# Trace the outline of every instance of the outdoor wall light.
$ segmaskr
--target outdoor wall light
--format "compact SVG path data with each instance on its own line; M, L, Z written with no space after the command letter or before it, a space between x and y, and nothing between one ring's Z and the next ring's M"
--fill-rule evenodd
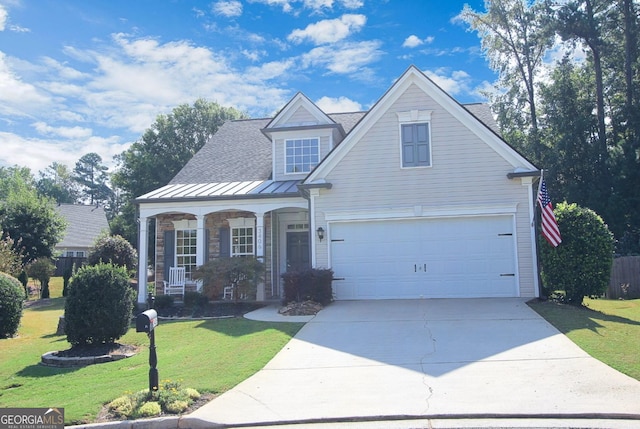
M325 232L323 228L322 227L318 227L316 231L319 239L321 242L324 238L324 234Z

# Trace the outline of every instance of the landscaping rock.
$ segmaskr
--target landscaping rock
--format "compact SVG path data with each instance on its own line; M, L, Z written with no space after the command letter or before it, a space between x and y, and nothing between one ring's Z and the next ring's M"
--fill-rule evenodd
M302 302L293 302L286 305L278 310L279 314L291 316L310 315L314 315L324 308L322 305L316 302L312 301L306 301Z

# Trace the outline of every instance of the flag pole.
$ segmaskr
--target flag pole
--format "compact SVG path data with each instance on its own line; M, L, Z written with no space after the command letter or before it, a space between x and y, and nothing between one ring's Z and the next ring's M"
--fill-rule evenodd
M544 173L544 169L541 169L538 184L538 188L537 192L535 196L534 211L534 220L535 236L534 241L536 252L537 278L538 278L538 298L543 300L547 297L543 297L543 286L541 274L541 264L540 251L539 247L538 238L540 235L540 217L538 207L539 206L538 199L541 190Z

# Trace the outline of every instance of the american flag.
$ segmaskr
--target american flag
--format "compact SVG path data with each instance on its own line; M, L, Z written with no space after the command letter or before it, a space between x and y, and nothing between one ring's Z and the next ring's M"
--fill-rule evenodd
M542 233L545 238L553 247L557 247L562 241L559 229L553 210L553 206L549 197L544 179L542 179L537 199L537 201L541 208L542 228Z

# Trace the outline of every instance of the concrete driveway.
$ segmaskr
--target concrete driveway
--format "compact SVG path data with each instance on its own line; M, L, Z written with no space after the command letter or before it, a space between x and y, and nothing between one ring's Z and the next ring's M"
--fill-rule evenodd
M210 427L216 425L247 425L274 422L294 422L442 418L508 418L640 418L640 383L590 357L528 307L523 299L438 299L434 300L342 301L333 303L309 321L289 343L258 373L193 413L181 419L180 427Z

